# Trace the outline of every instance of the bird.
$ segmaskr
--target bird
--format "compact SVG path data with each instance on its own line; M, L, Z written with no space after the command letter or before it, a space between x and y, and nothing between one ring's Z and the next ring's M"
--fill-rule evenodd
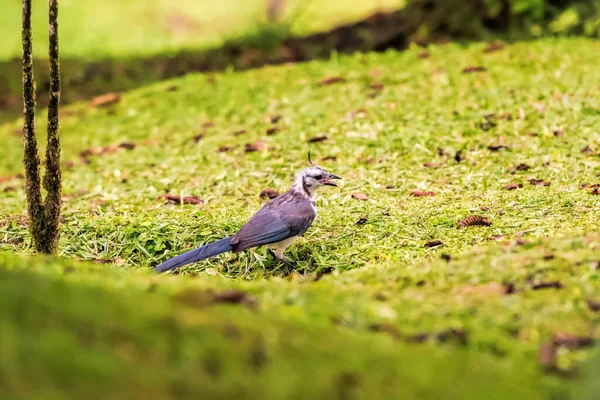
M276 197L263 206L235 235L218 240L189 251L167 260L154 268L155 272L166 272L227 252L238 253L247 249L266 245L269 253L276 259L292 270L297 268L284 254L287 248L299 238L303 236L312 224L316 216L316 189L322 186L338 186L334 181L343 178L330 173L312 162L309 150L308 159L311 166L301 171L296 177L288 191Z

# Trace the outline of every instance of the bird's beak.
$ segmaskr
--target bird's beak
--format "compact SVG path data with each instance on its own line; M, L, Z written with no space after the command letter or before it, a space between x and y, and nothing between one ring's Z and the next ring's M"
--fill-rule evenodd
M329 174L327 178L323 184L326 185L332 186L336 186L338 185L330 180L336 180L343 179L337 175Z

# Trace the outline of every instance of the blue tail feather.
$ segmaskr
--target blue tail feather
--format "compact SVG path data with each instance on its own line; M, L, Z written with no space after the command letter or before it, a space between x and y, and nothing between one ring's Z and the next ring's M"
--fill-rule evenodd
M207 258L226 252L231 251L232 247L230 243L233 237L228 237L223 239L210 243L177 256L166 261L154 268L158 272L163 272L196 262L201 261Z

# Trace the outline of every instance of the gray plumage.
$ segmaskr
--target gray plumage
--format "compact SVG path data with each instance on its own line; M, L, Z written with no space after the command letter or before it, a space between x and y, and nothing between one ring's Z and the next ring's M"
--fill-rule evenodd
M342 179L311 163L312 167L300 172L289 191L275 198L265 205L233 236L200 247L170 259L155 267L156 272L163 272L196 262L229 251L236 253L249 248L267 245L272 255L290 267L295 267L282 255L288 246L298 238L304 235L316 217L315 197L317 188L324 185L338 186L330 180Z
M233 252L237 252L257 246L279 242L290 237L303 236L314 220L316 216L316 209L313 202L293 189L279 196L268 203L262 208L240 229L231 242Z

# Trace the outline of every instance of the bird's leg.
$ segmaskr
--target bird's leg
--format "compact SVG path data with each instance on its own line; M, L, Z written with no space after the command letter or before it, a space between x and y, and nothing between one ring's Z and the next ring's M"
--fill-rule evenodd
M297 269L297 266L296 266L288 259L282 255L280 257L277 253L277 252L270 248L266 250L277 260L281 262L287 266L290 270L288 270L288 274Z

